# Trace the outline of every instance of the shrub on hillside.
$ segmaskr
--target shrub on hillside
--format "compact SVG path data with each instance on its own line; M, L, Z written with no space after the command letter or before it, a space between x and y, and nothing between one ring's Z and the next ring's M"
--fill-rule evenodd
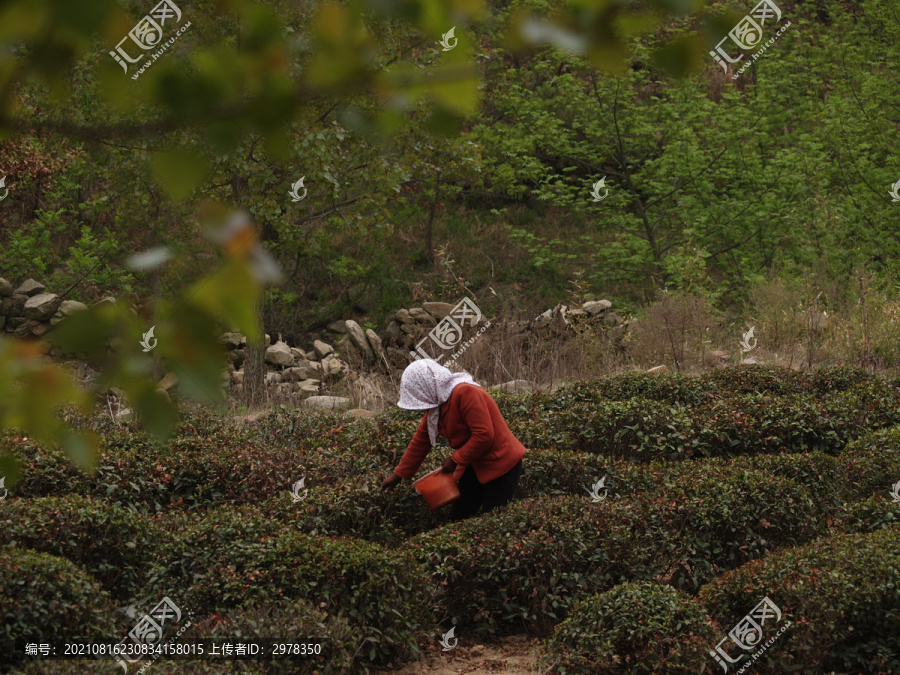
M896 545L900 532L897 525L867 534L839 535L817 541L805 546L781 552L728 573L704 587L699 596L709 612L723 626L732 627L767 595L782 611L782 621L790 620L793 624L753 668L760 672L891 672L900 669L900 555ZM772 637L771 631L766 629L764 637ZM732 645L732 654L740 650Z
M605 592L580 601L572 607L569 617L559 625L547 641L548 655L560 675L595 675L620 673L647 674L666 673L687 675L702 672L709 661L708 653L709 645L714 642L717 631L704 607L695 599L670 587L648 582L623 583Z
M80 566L100 582L114 597L127 598L137 591L143 580L145 566L149 563L159 541L158 532L148 518L92 498L72 496L26 499L22 498L6 500L0 514L0 546L12 546L40 551L65 558Z
M418 536L410 541L409 547L439 582L446 585L444 598L446 615L461 625L472 626L479 633L506 633L524 630L540 634L547 632L564 617L574 598L602 591L623 580L641 574L641 546L653 547L653 542L632 531L631 522L640 519L639 506L603 502L595 505L587 499L573 496L543 497L513 503L480 517L449 525Z
M362 659L362 653L365 643L357 630L341 618L329 616L305 600L285 603L252 603L245 607L226 612L197 624L197 634L205 637L241 640L284 639L300 641L304 638L317 638L325 640L322 653L316 656L299 659L269 661L265 663L265 672L272 675L281 674L301 675L307 673L329 674L367 671Z
M900 504L894 502L890 495L886 493L879 494L861 502L847 504L837 518L838 522L837 528L845 533L865 533L900 525Z
M205 519L162 547L152 578L154 584L170 593L173 583L180 588L190 587L187 593L190 606L212 611L229 609L251 601L308 599L330 614L341 615L354 625L364 628L366 643L364 653L370 661L382 661L415 650L415 637L424 625L430 625L431 604L437 591L430 583L425 571L404 551L387 551L378 545L359 540L333 539L296 532L284 532L284 524L277 519L264 517L247 518L248 508L225 510Z
M772 394L779 395L808 393L812 388L808 373L785 368L769 367L758 365L743 365L738 367L717 369L703 375L698 378L701 382L732 394Z
M0 550L0 652L8 663L23 663L24 649L14 649L17 641L39 642L62 638L75 639L108 639L116 634L115 614L109 596L92 577L67 560L34 550L5 547Z
M809 376L810 387L813 392L820 393L826 393L852 390L857 388L873 386L885 386L885 381L871 372L862 368L850 366L829 366L819 368L813 371Z
M652 373L636 372L607 377L592 381L583 381L562 387L554 393L543 406L547 408L581 402L621 401L638 398L673 404L690 405L701 405L717 398L723 393L718 385L701 378L678 374L662 376Z
M642 496L648 503L644 522L636 526L645 529L649 538L655 532L665 533L646 554L649 562L667 566L660 569L673 586L692 592L724 570L731 569L783 547L806 542L825 531L825 523L818 517L818 506L803 486L788 478L776 477L764 472L744 469L729 463L708 462L694 466L694 470L677 475L665 484L666 489Z
M692 466L693 472L665 477L654 491L631 494L618 499L593 504L588 496L539 497L520 501L481 517L447 525L414 538L410 544L419 559L446 588L445 605L449 617L482 633L525 631L543 634L564 617L573 598L602 591L622 581L660 577L676 587L692 591L724 570L733 568L783 547L805 542L826 529L806 489L789 479L741 469L719 462Z

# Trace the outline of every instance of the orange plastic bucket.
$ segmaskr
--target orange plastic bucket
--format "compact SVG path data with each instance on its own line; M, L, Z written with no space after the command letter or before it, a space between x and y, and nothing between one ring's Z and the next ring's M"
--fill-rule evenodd
M413 484L416 489L425 499L432 510L437 509L459 498L460 494L457 484L452 473L444 473L438 469L417 480Z

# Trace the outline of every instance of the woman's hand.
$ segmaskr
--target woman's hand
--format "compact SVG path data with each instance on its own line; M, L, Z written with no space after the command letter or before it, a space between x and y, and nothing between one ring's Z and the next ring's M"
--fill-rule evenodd
M457 467L457 463L451 457L447 457L441 464L441 471L444 473L454 473Z
M402 478L396 474L392 474L384 480L381 487L384 492L388 491L402 480Z

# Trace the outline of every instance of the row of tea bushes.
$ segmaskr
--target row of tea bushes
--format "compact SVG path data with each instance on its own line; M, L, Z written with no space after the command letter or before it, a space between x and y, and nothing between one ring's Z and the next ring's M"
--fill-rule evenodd
M564 617L574 597L598 592L627 580L663 577L674 586L692 591L722 572L783 547L804 543L825 532L816 506L802 486L786 478L775 478L761 472L746 471L739 475L709 471L673 482L666 494L636 495L624 500L595 504L578 497L541 497L514 503L502 511L419 535L411 541L410 548L446 587L445 599L447 616L482 633L529 632L544 633Z
M282 521L247 507L218 509L161 543L153 569L148 573L147 584L157 594L183 594L188 604L203 613L220 612L255 602L291 601L299 599L314 599L318 607L332 616L343 618L357 629L357 648L367 661L383 663L392 658L405 658L416 651L416 638L424 628L433 626L432 607L439 590L409 554L357 539L324 537L290 530Z
M900 394L894 391L886 392L841 392L818 397L806 394L794 394L777 397L746 395L726 398L695 407L680 406L644 399L607 402L574 403L561 410L534 417L508 420L512 431L527 447L566 449L600 454L613 458L644 462L660 459L671 461L709 457L727 457L769 453L787 453L809 451L840 452L849 441L872 431L900 423Z
M336 414L300 416L274 412L247 426L231 423L208 412L193 411L180 424L178 434L168 447L157 447L133 423L114 428L106 418L78 419L79 424L102 430L106 447L95 475L87 476L74 468L63 455L27 439L8 434L0 438L0 449L20 458L24 476L12 493L27 496L78 494L111 500L127 508L160 512L174 504L190 508L202 505L263 502L303 477L320 486L338 486L349 475L374 483L396 466L418 423L419 414L388 412L373 421L349 419ZM530 448L580 451L633 462L807 451L838 452L853 438L900 421L900 397L895 386L847 376L835 379L847 386L834 388L821 395L788 393L777 396L734 394L720 399L708 397L693 407L652 399L607 400L574 397L558 392L551 397L495 394L514 432ZM670 378L681 388L709 386L698 378L661 377L638 374L599 381L615 384L629 393L653 386L671 389ZM776 375L736 370L731 374L739 379L752 375L759 386ZM810 377L785 370L781 378ZM434 449L435 457L449 454L448 447ZM632 379L645 383L644 387L626 386ZM580 383L585 389L597 383Z
M96 577L107 590L122 598L136 592L146 572L150 554L164 538L178 537L185 527L211 521L221 537L200 547L237 547L246 539L257 541L261 536L272 537L286 529L313 535L350 536L390 546L401 546L408 538L440 527L445 521L445 512L432 512L407 483L388 493L381 492L375 479L362 487L350 482L332 488L313 485L297 503L285 488L261 503L203 511L172 509L151 519L117 505L75 495L59 497L7 499L0 514L0 544L32 548L68 558ZM853 505L874 495L872 508L879 509L879 499L889 503L888 492L893 479L900 476L900 429L873 433L852 443L839 458L821 453L761 456L731 460L713 459L688 464L659 462L646 465L612 461L596 455L550 451L529 453L518 496L525 499L568 494L589 505L588 486L605 475L606 503L677 499L695 489L711 494L707 505L726 509L727 499L766 501L778 498L752 492L760 480L789 481L795 501L805 504L801 511L815 532L822 531L848 510L858 522L866 513ZM700 548L695 563L701 567L708 564L707 550ZM745 554L765 545L742 540ZM765 516L761 511L759 517L779 527L778 514ZM221 525L229 518L235 519L237 530ZM761 529L758 541L768 541L767 528ZM257 524L267 529L257 532L246 529ZM889 524L893 512L886 508L884 517Z
M755 662L744 656L734 669L751 662L755 673L891 673L900 670L900 554L896 546L900 525L868 534L838 535L774 554L727 573L703 587L697 598L652 581L627 582L574 603L569 615L546 641L545 667L553 666L559 675L593 675L670 673L677 675L719 672L719 667L710 655L723 637L766 596L771 599L782 613L780 621L773 616L764 625L760 645L773 641ZM725 647L731 658L747 655L726 639Z
M4 500L0 515L0 548L33 549L64 558L78 565L112 595L121 599L133 597L141 587L147 566L160 541L159 529L147 517L99 500L75 495L61 497L21 498Z
M367 664L395 657L410 657L425 621L431 627L427 576L414 565L364 542L332 540L301 535L284 535L243 547L251 555L235 557L238 567L229 564L226 548L218 549L218 556L201 557L202 549L195 552L201 562L191 570L204 570L187 579L163 577L158 588L151 587L160 576L151 572L148 577L149 589L136 604L147 608L166 595L206 620L187 636L221 637L254 639L262 637L329 637L326 650L319 661L298 667L294 661L272 670L268 665L263 672L312 673L316 665L319 673L366 672ZM23 664L24 653L14 648L15 641L40 642L58 638L79 639L110 639L125 635L135 622L118 615L112 597L89 575L66 559L27 549L8 547L0 549L0 652L7 656L6 665ZM87 669L84 661L68 661L57 672L70 672L74 663L81 672L111 672L106 664L96 664L96 671ZM180 664L178 672L217 672L194 664L183 671ZM27 672L46 672L47 663L29 665ZM318 607L306 604L305 599L316 597ZM187 557L191 551L169 548Z
M566 403L583 401L594 402L640 398L686 405L701 405L710 401L732 395L759 394L776 396L792 394L810 394L819 395L892 384L863 369L851 367L828 367L818 369L810 373L783 368L752 365L718 369L699 376L689 376L675 373L663 376L642 372L605 377L592 381L574 383L558 389L549 399L557 399Z

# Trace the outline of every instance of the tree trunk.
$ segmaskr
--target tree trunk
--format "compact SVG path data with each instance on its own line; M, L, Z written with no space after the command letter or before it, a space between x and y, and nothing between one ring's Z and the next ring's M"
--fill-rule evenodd
M245 349L245 358L242 366L244 374L241 394L239 398L240 402L248 408L264 407L268 400L265 382L265 331L262 321L264 295L262 295L256 310L256 314L261 341L256 345L248 343ZM249 182L244 176L234 176L231 182L234 202L239 208L243 208L249 191Z

